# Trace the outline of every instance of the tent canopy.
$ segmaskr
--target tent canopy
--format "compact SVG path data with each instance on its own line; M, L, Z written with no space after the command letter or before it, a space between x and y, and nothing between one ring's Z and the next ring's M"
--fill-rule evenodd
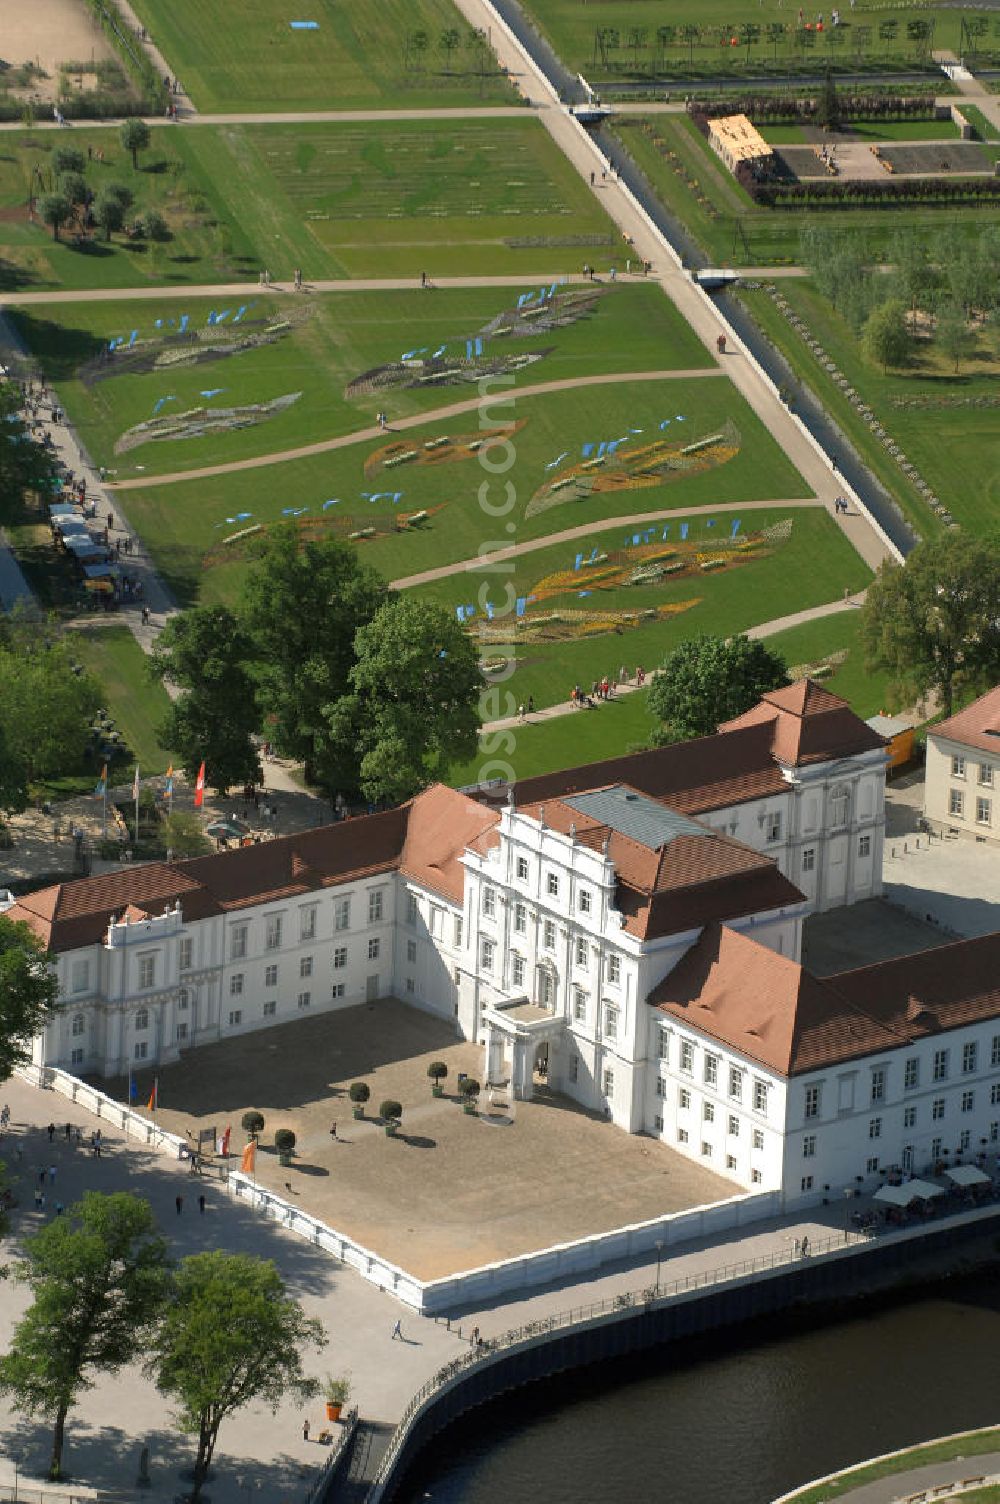
M945 1171L945 1175L955 1186L970 1186L990 1183L990 1176L974 1165L957 1165Z
M946 1193L944 1188L931 1182L920 1179L914 1179L908 1183L906 1188L916 1197L923 1199L933 1199Z
M910 1185L895 1186L887 1185L879 1189L873 1196L874 1201L905 1208L915 1198Z

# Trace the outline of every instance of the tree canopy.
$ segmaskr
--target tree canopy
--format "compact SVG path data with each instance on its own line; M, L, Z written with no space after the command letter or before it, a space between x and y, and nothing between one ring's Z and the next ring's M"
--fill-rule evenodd
M484 683L475 645L445 608L409 595L388 600L368 625L360 628L355 637L356 662L350 674L354 692L330 710L334 733L360 752L358 775L361 791L371 800L402 801L445 772L450 763L463 761L475 755L480 725L479 702Z
M28 926L0 915L0 1080L6 1080L16 1067L30 1059L31 1041L43 1025L48 1011L54 1007L58 996L58 982L54 972L47 963L45 948Z
M903 564L884 563L868 590L862 614L862 634L868 668L888 670L891 677L891 697L896 707L929 696L937 697L946 716L951 714L957 694L981 693L1000 679L1000 537L976 538L960 531L950 531L941 537L918 544Z
M4 733L12 769L25 783L77 766L86 743L88 726L102 699L96 681L75 666L65 643L28 615L14 614L0 624L0 703L4 708ZM0 798L4 787L9 781L0 775ZM17 801L5 807L17 807Z
M32 490L49 491L55 473L54 460L44 448L33 440L19 414L19 397L14 383L0 380L0 520L14 521L25 493Z
M259 723L253 683L247 666L254 650L249 634L232 612L224 606L202 606L171 617L156 642L151 659L152 673L182 691L171 705L160 732L165 745L175 748L186 770L192 775L204 759L209 784L224 794L231 785L260 778L259 754L253 738Z
M188 1500L197 1502L211 1463L221 1424L228 1415L254 1401L263 1401L275 1408L289 1391L304 1399L316 1394L318 1385L303 1374L303 1351L324 1346L326 1339L320 1323L304 1316L297 1302L289 1296L274 1264L248 1255L215 1250L184 1259L175 1274L170 1300L153 1344L149 1367L161 1391L178 1404L180 1428L198 1439L193 1488Z
M357 759L347 747L332 740L325 708L351 693L355 632L372 619L389 594L384 581L347 545L329 538L300 545L296 531L290 526L273 532L246 578L241 613L251 635L258 668L259 698L267 733L280 752L305 762L307 775L330 792L353 786Z
M90 1191L61 1215L24 1240L25 1257L14 1273L29 1286L35 1299L15 1329L9 1350L0 1360L0 1389L9 1394L16 1408L26 1414L46 1416L54 1424L50 1478L60 1478L66 1417L81 1394L92 1386L94 1371L113 1372L135 1357L157 1320L166 1294L169 1277L166 1244L157 1234L150 1204L127 1193L104 1195Z
M736 717L752 707L763 694L789 682L785 660L762 642L742 635L727 639L706 634L680 643L666 656L649 689L649 709L662 725L662 735L669 740L683 740L713 734L721 722Z

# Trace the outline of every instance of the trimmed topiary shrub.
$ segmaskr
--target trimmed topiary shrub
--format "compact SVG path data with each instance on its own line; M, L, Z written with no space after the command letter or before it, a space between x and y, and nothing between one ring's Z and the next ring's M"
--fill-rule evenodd
M259 1136L265 1126L264 1116L258 1110L249 1110L243 1116L241 1120L242 1127L251 1138Z
M353 1115L356 1120L361 1120L364 1116L364 1105L370 1098L370 1089L366 1082L353 1082L349 1089L349 1097L353 1105Z

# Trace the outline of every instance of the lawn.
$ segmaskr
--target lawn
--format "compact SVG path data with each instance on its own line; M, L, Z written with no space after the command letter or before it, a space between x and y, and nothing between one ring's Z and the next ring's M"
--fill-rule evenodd
M302 17L319 22L315 29L295 30L289 23L300 15L294 7L276 10L270 0L242 0L237 12L227 0L136 0L134 8L197 107L204 112L258 112L432 106L506 102L510 94L489 49L473 43L458 10L447 0L355 0L349 5L321 0L303 8ZM448 51L440 46L443 35L457 29L457 45ZM412 39L421 31L425 36L424 51Z
M360 543L368 560L389 580L467 559L511 542L541 537L595 520L708 505L809 496L805 483L728 381L715 377L642 383L623 382L517 399L516 388L509 403L315 456L223 476L120 493L128 517L141 533L178 600L231 598L242 573L242 543L227 545L223 540L243 527L269 526L299 512L299 524L348 533L371 525L379 534ZM717 434L728 421L735 425L738 450L713 469L685 461L686 470L654 484L609 490L528 513L533 497L565 468L579 461L585 445L620 439L638 428L627 444L660 441L660 426L678 448ZM489 462L495 467L510 464L505 474L491 476L467 446L509 420L518 425ZM415 460L387 469L383 457L389 443L403 442ZM453 440L452 458L428 456L425 445L443 437ZM397 532L398 518L428 512L423 524Z
M140 286L158 282L204 283L256 276L259 258L237 219L220 222L213 206L212 181L185 148L188 137L176 127L153 128L150 148L140 156L138 172L133 169L131 157L119 144L117 131L77 127L67 134L35 131L8 131L0 143L0 290ZM101 232L74 246L72 227L64 228L57 243L46 225L28 220L29 193L46 194L54 189L53 149L70 145L85 154L85 181L96 195L107 184L122 184L134 195L129 224L146 209L162 213L171 236L163 243L129 239L118 233L108 243Z
M49 132L8 132L0 149L0 290L206 284L255 279L266 267L275 282L290 282L295 267L310 279L512 273L552 277L580 270L585 260L601 271L626 260L627 249L613 223L537 120L527 117L495 120L379 122L360 125L333 124L157 128L136 172L113 131L74 129L71 139ZM48 227L28 220L28 194L44 195L53 189L52 148L69 143L94 157L86 162L86 181L96 195L106 184L121 183L135 196L127 221L152 208L164 215L170 238L161 243L118 235L78 236L67 226L56 243Z
M595 711L581 711L484 735L477 758L449 771L448 782L459 787L496 774L482 771L493 758L508 759L520 779L582 763L614 757L647 746L653 727L644 690L600 703ZM860 616L851 610L768 637L768 645L782 653L790 668L812 668L833 654L846 653L846 657L831 676L823 679L824 687L847 700L862 718L877 713L884 705L884 677L866 672L860 642ZM692 627L693 615L678 617L670 635L646 661L647 668L654 666L677 640L695 630L709 630L702 621L701 629ZM519 670L497 692L499 699L489 710L500 709L499 720L509 707L504 696L509 690L514 706L527 701ZM635 668L634 637L628 636L626 661L631 674ZM720 621L731 606L716 599L715 613ZM711 585L713 592L724 582L717 578Z
M788 1504L829 1504L846 1496L868 1483L883 1478L902 1475L914 1469L953 1459L968 1460L969 1466L964 1470L968 1476L975 1476L974 1460L977 1456L995 1452L1000 1444L1000 1429L990 1428L928 1443L848 1470L827 1483L810 1484L788 1498ZM899 1478L899 1493L907 1494L905 1476Z
M616 140L629 153L667 209L684 224L711 264L758 265L794 264L798 260L800 231L810 218L808 210L773 209L755 204L714 154L691 121L684 116L663 115L621 118L608 128ZM822 209L822 226L864 234L873 247L887 250L896 232L908 229L931 235L947 227L960 233L978 231L996 219L992 208L893 205L891 211L869 207ZM892 124L869 128L885 134L870 139L895 139ZM777 127L764 133L776 140L780 131L801 129Z
M307 277L372 277L519 272L549 274L577 271L586 260L601 269L625 257L619 232L537 119L516 119L452 121L416 120L355 124L202 128L184 132L184 143L200 173L213 184L228 217L242 227L275 277L288 277L297 265Z
M759 0L705 0L694 12L677 0L652 12L644 0L595 0L583 7L578 0L525 0L524 6L572 73L581 72L592 82L608 83L618 79L644 80L804 72L814 75L827 67L890 70L921 66L916 47L908 38L908 24L916 20L933 22L933 48L960 48L960 14L947 8L900 7L887 16L883 7L861 1L837 27L828 26L823 33L796 27L795 8L783 9L780 0L767 0L766 8ZM887 19L892 27L891 36L879 31ZM603 48L597 34L606 33ZM768 33L772 24L782 31Z
M871 574L827 514L820 508L793 512L791 537L758 557L712 574L689 575L672 582L599 590L581 598L588 585L586 566L571 575L573 583L559 595L548 596L540 610L558 615L564 635L548 641L519 642L511 652L517 668L500 689L518 704L533 696L537 707L568 700L575 683L589 690L595 677L616 676L621 663L653 665L678 641L705 632L729 635L769 619L841 598L846 587L853 591L865 587ZM473 623L485 660L504 658L505 649L493 646L493 634L481 613L488 598L502 611L508 587L512 597L531 597L538 583L558 571L572 572L576 552L588 554L595 548L613 554L622 548L623 535L606 532L519 556L514 572L490 572L481 591L477 581L460 573L416 590L448 606L479 603L481 616ZM602 635L574 636L582 613L663 612L672 608L677 613L622 626L610 621ZM784 515L778 508L745 516L743 529L748 533L780 521ZM690 537L707 542L723 530L709 532L706 517L690 520ZM669 537L676 538L680 524L673 523Z
M998 344L995 330L987 329L979 335L974 356L960 376L942 366L931 350L917 356L911 371L884 373L863 358L852 330L806 278L782 282L782 292L857 391L861 393L955 519L976 532L995 527L1000 459L1000 408L964 405L995 398ZM876 443L802 340L779 314L765 293L743 293L750 310L844 427L849 427L875 469L926 537L942 526L882 447Z
M148 670L148 660L127 625L101 624L74 630L68 641L72 653L101 684L104 692L103 706L116 724L127 746L129 764L137 761L144 776L165 772L170 760L169 753L158 742L157 728L169 710L169 700L161 684L151 679Z
M292 320L290 329L274 343L168 370L135 370L130 354L118 358L122 373L93 381L91 363L103 357L111 340L137 332L136 350L154 355L169 350L182 316L204 334L210 313L239 311L236 303L172 298L161 302L86 303L50 310L12 311L9 317L58 393L93 459L123 479L143 473L161 474L278 452L373 425L380 409L392 419L475 396L476 382L393 390L373 388L348 398L344 388L358 376L415 349L435 350L443 346L463 358L467 342L504 310L514 308L525 290L494 288L366 292L306 296L293 302L265 294L250 300L239 328L251 334L275 316ZM484 340L485 355L530 354L540 357L523 372L522 383L562 380L599 372L707 368L713 360L657 285L619 283L599 289L591 310L568 327L542 332ZM116 455L115 444L126 430L162 412L166 415L201 407L242 408L296 392L299 399L259 426L146 443Z

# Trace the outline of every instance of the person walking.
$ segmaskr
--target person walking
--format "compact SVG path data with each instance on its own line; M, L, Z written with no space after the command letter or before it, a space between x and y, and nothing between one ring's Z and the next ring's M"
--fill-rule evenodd
M40 1188L36 1187L34 1191L34 1202L36 1210L41 1210L44 1203L44 1198L43 1193Z
M71 1143L72 1128L71 1124L67 1122L65 1126L65 1138L67 1143Z
M57 1168L54 1164L49 1166L49 1182L51 1186L54 1186L56 1180Z
M175 1198L175 1202L176 1212L178 1216L182 1214L183 1204L184 1199L182 1195L177 1195Z
M51 1121L47 1128L47 1131L50 1144L54 1142L55 1126Z
M329 1132L331 1139L336 1140L337 1138L337 1124L335 1119L331 1124Z
M198 1195L198 1206L200 1215L204 1215L206 1207L206 1198L204 1192Z
M303 1440L308 1442L310 1438L310 1423L308 1418L305 1418L303 1422Z
M402 1334L400 1319L397 1319L392 1329L391 1340L404 1340Z

